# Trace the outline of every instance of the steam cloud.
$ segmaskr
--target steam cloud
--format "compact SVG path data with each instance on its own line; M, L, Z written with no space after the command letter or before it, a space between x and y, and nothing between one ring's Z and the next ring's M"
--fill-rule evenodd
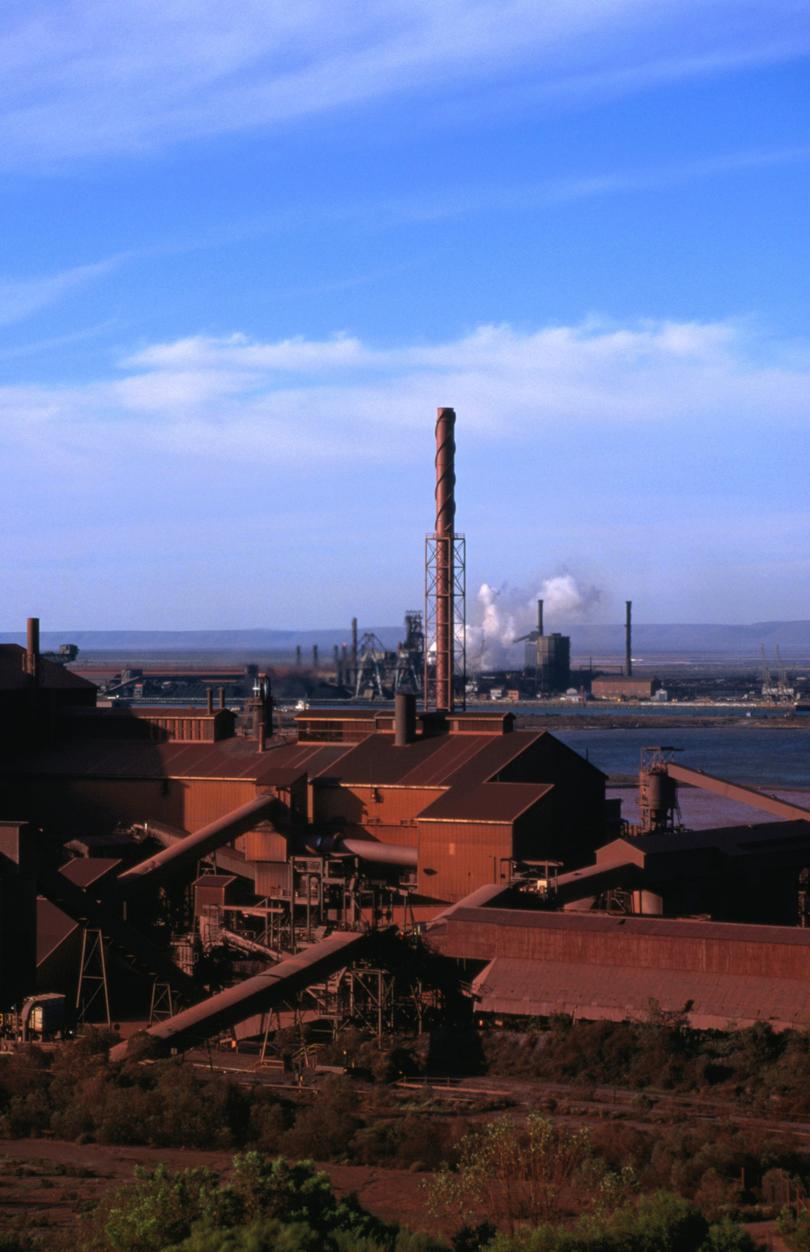
M571 573L564 573L542 580L537 591L532 594L525 588L512 588L505 584L498 588L484 582L477 593L472 622L467 628L468 663L472 670L502 669L514 667L522 663L522 654L516 640L536 629L538 599L544 600L544 628L547 632L560 629L571 623L586 619L601 599L601 590L595 586L580 583Z

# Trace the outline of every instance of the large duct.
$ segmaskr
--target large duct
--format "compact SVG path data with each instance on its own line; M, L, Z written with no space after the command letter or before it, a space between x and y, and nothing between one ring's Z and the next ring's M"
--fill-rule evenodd
M166 880L185 871L193 870L198 860L253 828L256 824L268 816L277 801L271 795L260 795L127 870L117 880L122 889L150 884L160 885Z
M629 677L632 676L632 601L628 600L626 604L625 650L625 676Z
M456 417L454 408L442 407L437 409L435 466L436 472L435 495L436 512L435 527L436 551L436 597L435 704L437 711L452 711L454 704L454 551L455 525L455 444L454 433Z

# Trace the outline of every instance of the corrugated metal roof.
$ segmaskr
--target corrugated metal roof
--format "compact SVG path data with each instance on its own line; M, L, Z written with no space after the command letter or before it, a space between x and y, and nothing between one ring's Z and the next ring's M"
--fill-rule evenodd
M261 753L253 740L234 738L211 743L160 743L116 741L107 743L90 741L63 743L15 757L5 758L4 763L9 772L28 775L124 778L162 778L167 777L244 779L267 785L287 785L306 771L311 776L324 772L347 752L346 745L310 745L284 744Z
M496 958L474 979L473 990L481 1011L526 1016L547 1016L560 1012L581 1018L619 1020L648 1018L653 1005L667 1012L686 1012L694 1027L723 1028L733 1021L741 1026L764 1020L779 1028L810 1025L810 981L670 970L662 978L656 970L612 965L607 979L604 968L581 963L551 962Z
M651 917L614 916L594 913L567 913L543 910L482 908L456 908L448 918L449 924L454 921L507 927L556 929L565 931L610 934L620 932L640 936L647 935L662 938L680 938L720 940L729 943L735 942L777 944L810 948L810 929L784 926L773 926Z
M371 736L349 749L340 764L341 779L348 785L362 785L426 787L485 782L538 739L539 735L533 732L516 732L495 738L488 735L443 735L418 739L411 743L397 747L390 737L382 735Z
M423 810L417 821L490 822L510 824L554 789L552 783L539 784L500 782L486 782L470 789L454 786Z

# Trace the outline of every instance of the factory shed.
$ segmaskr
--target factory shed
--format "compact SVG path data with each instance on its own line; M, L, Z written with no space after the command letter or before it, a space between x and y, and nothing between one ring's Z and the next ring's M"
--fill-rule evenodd
M618 701L625 700L642 700L651 699L661 686L661 682L653 677L625 676L593 678L591 685L591 694L594 699L601 699Z
M645 1019L654 1007L685 1014L696 1028L724 1028L732 1021L741 1025L766 1020L776 1029L810 1026L810 932L799 928L727 924L692 920L563 913L522 908L469 907L463 901L429 927L428 944L443 955L478 967L473 980L479 1011L498 1015L543 1016L559 1013L594 1020Z
M799 876L810 864L810 822L800 819L690 831L619 837L597 850L594 865L560 875L557 884L557 902L567 909L590 909L604 901L604 893L618 888L633 892L633 912L665 913L671 915L707 914L723 922L748 920L767 925L796 924Z
M454 731L398 744L387 734L375 734L355 745L313 781L314 822L322 828L337 828L347 835L418 848L418 894L441 903L461 898L480 882L501 881L510 874L509 862L524 859L561 859L574 866L589 858L605 833L604 774L546 732L514 731L509 715L488 719L488 734ZM454 714L450 720L466 726L464 714Z

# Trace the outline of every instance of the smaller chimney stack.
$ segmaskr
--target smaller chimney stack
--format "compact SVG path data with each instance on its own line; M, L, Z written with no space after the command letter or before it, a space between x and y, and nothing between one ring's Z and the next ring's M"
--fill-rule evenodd
M628 600L626 603L626 628L625 649L626 653L625 658L625 676L629 677L632 676L632 601Z
M537 632L539 637L542 637L544 632L543 628L544 626L543 617L544 603L543 599L537 599Z
M395 747L405 746L414 741L416 728L416 697L413 693L398 691L395 695Z
M213 702L214 697L213 694L213 689L209 686L207 690L207 711L209 715L213 713L214 709Z
M358 667L358 619L353 617L351 623L351 650L352 672L352 681L356 683Z
M300 669L302 660L301 651L301 646L296 644L295 655L295 662L296 668Z
M317 671L319 666L319 652L318 645L314 644L312 648L312 665L314 670Z
M226 707L225 694L225 687L221 685L218 689L219 699L219 705L220 709L224 709Z
M25 672L36 682L39 678L40 664L40 623L38 617L31 617L27 619L26 640L26 649L24 663Z

